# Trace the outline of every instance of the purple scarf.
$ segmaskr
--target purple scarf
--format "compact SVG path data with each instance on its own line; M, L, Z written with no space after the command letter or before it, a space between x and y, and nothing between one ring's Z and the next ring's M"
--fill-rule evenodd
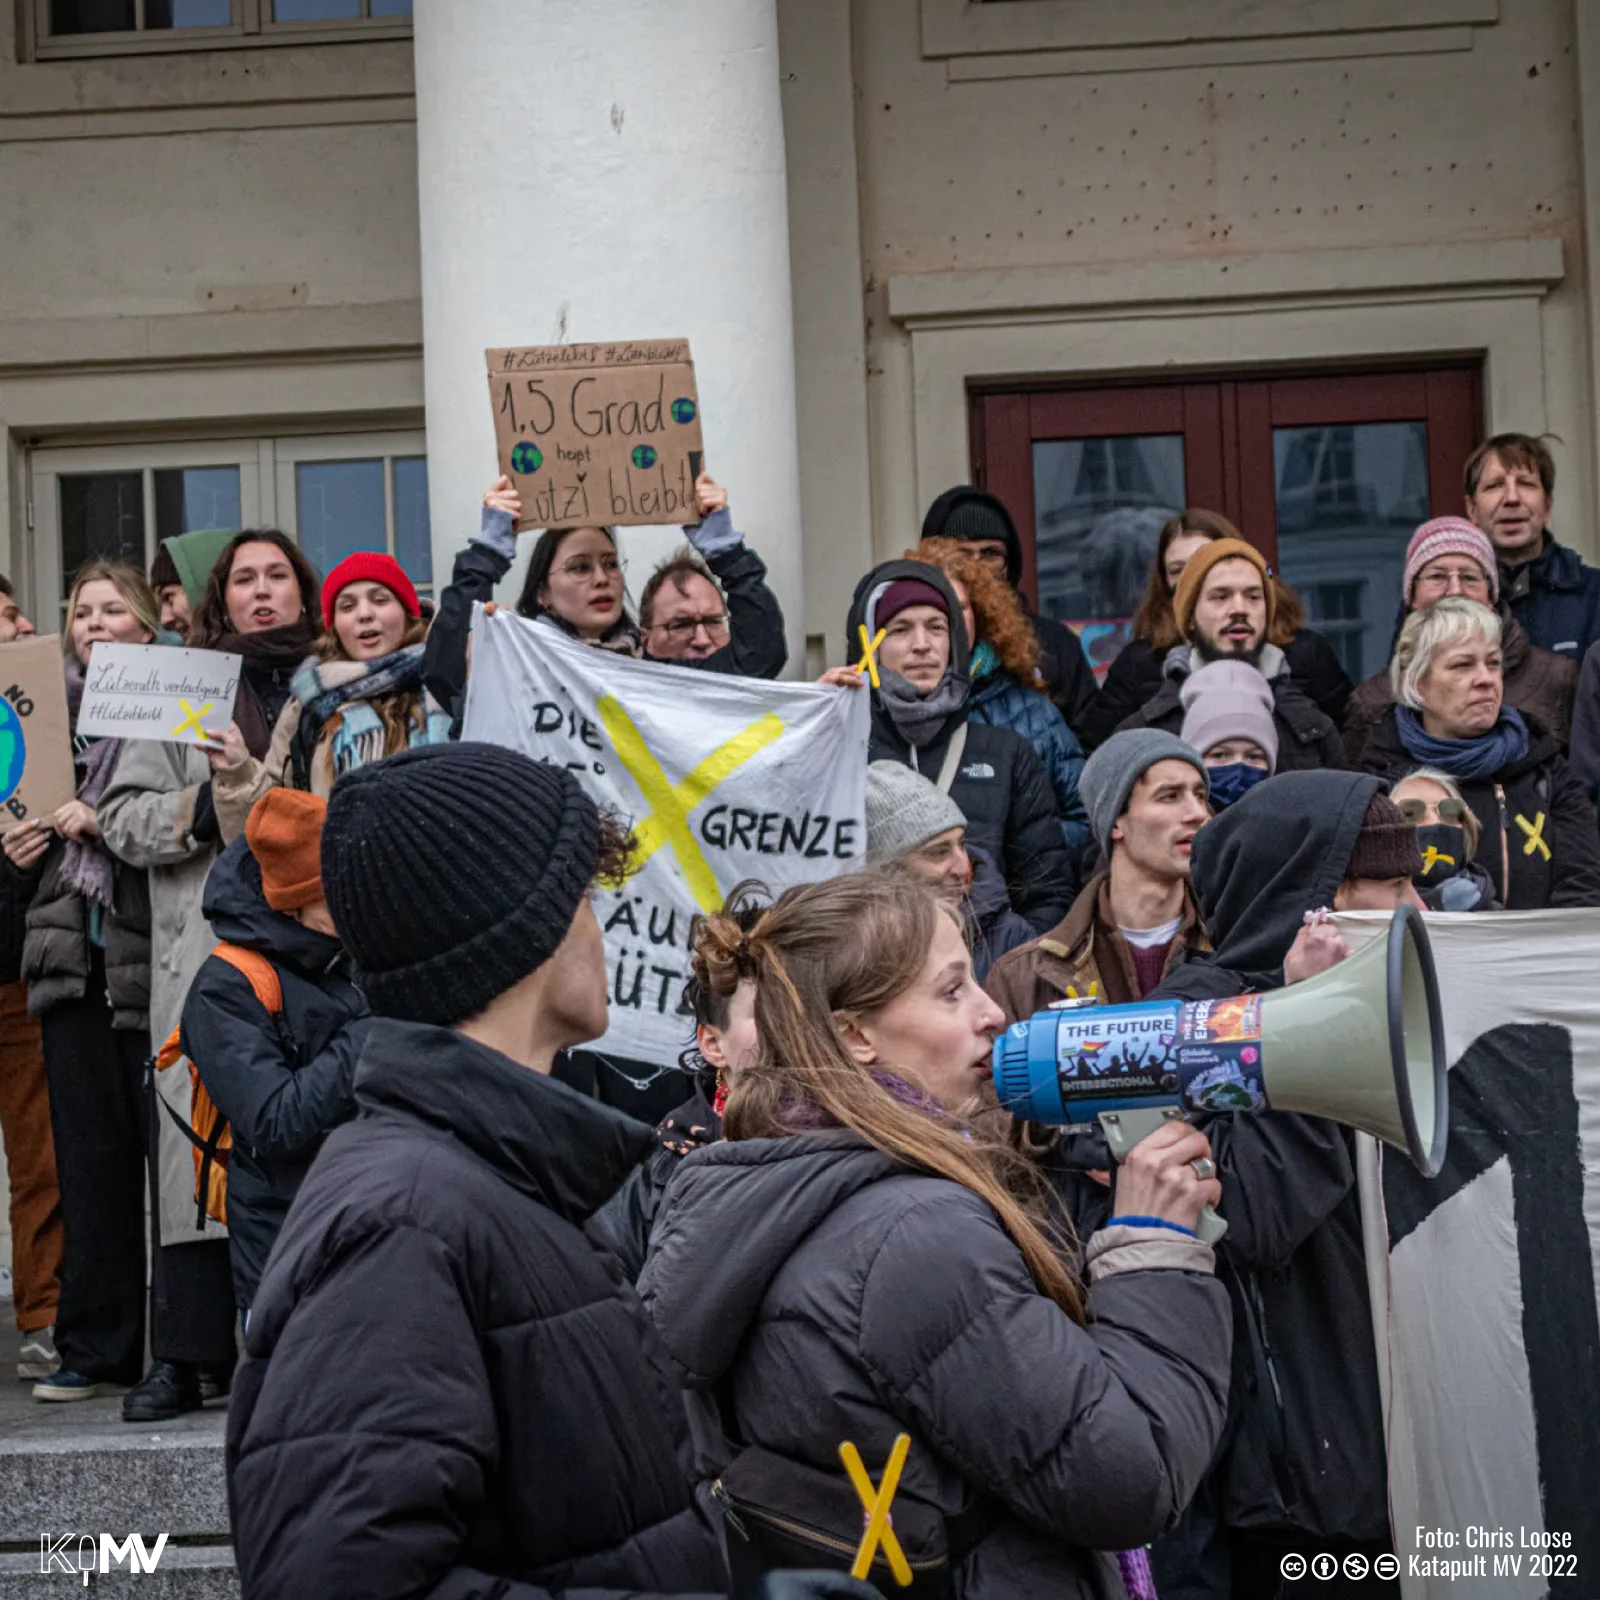
M61 877L67 888L92 903L110 910L114 899L114 861L99 838L65 841ZM115 771L123 743L120 739L102 738L84 742L75 753L75 762L80 774L76 797L95 810ZM63 665L70 718L75 727L85 683L85 668L70 654Z

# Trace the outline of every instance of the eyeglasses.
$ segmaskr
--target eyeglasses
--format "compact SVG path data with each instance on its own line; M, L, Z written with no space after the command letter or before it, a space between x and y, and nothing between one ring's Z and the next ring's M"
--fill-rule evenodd
M1464 802L1447 796L1434 803L1417 798L1404 798L1396 802L1398 809L1407 822L1416 825L1426 821L1431 811L1435 811L1442 822L1458 824L1464 821L1468 808Z
M562 564L558 570L565 576L577 580L586 580L593 577L597 569L607 579L624 571L624 563L615 555L601 555L597 556L578 556Z
M675 618L667 622L654 625L651 631L662 631L674 639L688 640L702 625L710 635L726 631L728 619L725 612L700 616L684 616Z
M1439 571L1425 571L1416 578L1416 586L1447 591L1454 587L1464 593L1487 593L1489 589L1488 576L1474 563L1470 568Z

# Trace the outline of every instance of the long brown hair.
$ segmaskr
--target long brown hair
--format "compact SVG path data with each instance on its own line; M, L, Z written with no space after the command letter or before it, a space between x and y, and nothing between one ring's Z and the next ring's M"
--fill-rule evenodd
M1148 581L1133 620L1133 636L1148 643L1154 652L1164 652L1180 642L1172 605L1172 592L1165 575L1166 555L1176 537L1201 535L1208 540L1244 538L1227 517L1201 508L1187 508L1170 519L1162 528ZM1303 626L1303 611L1295 591L1274 575L1275 605L1274 622L1268 633L1268 642L1280 648L1286 647Z
M209 573L201 599L192 619L188 643L193 648L210 648L225 635L237 633L227 607L227 586L236 554L242 546L253 543L271 544L282 552L296 575L303 606L303 618L309 629L318 615L321 578L295 542L279 529L262 528L241 531L228 542Z
M954 539L938 537L925 539L914 549L906 552L908 558L936 566L964 587L973 611L977 637L968 643L972 649L982 640L992 647L1002 669L1024 687L1045 692L1039 677L1039 642L1014 590L987 565L962 549Z
M384 735L383 753L385 757L408 749L412 732L425 730L427 713L423 693L418 689L379 696L365 702L379 719ZM315 644L315 655L323 662L351 660L338 636L336 626L330 625ZM402 649L425 642L429 626L425 618L410 619L400 642ZM342 724L343 709L334 711L322 726L319 743L331 741Z
M1079 1285L1064 1261L1065 1245L1044 1220L1043 1182L1035 1166L983 1130L936 1117L895 1097L855 1059L842 1038L835 1014L871 1015L907 989L923 968L939 917L956 915L920 884L900 874L873 869L787 890L748 932L731 916L715 915L703 924L693 965L698 984L729 997L743 979L754 983L759 1055L735 1079L723 1122L728 1140L781 1136L816 1124L803 1113L820 1111L903 1165L959 1183L989 1205L1022 1255L1040 1291L1080 1323L1085 1319Z

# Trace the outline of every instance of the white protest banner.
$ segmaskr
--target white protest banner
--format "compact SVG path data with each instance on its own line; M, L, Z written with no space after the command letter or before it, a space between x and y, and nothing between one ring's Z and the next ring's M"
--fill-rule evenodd
M1427 1181L1402 1157L1362 1136L1358 1165L1380 1372L1385 1377L1392 1513L1404 1600L1581 1600L1600 1593L1600 1138L1600 910L1428 916L1450 1063L1450 1142L1440 1176ZM1388 919L1370 914L1337 918L1353 949L1382 930Z
M479 608L473 622L472 660L463 737L500 744L574 771L596 801L631 821L639 846L634 873L620 890L600 890L595 903L607 944L610 1027L598 1049L653 1063L673 1064L692 1037L692 1021L681 1005L689 968L688 928L696 912L715 912L738 881L756 877L774 890L855 870L865 858L865 778L869 715L867 694L817 686L769 682L635 660L579 644L547 625Z
M179 647L98 642L92 648L76 730L79 735L165 741L208 746L207 732L222 733L230 724L240 676L240 655Z

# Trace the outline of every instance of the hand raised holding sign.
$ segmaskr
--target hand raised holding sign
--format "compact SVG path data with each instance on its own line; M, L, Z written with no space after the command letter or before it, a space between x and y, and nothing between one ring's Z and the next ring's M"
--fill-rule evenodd
M483 504L485 508L509 514L514 520L520 520L522 513L522 500L510 477L502 474L483 495Z
M709 473L702 471L695 481L696 509L701 520L718 511L726 510L728 503L727 491L713 479Z
M236 722L230 722L227 728L219 732L209 732L208 737L211 742L206 749L207 758L214 772L241 766L250 757L243 736Z

